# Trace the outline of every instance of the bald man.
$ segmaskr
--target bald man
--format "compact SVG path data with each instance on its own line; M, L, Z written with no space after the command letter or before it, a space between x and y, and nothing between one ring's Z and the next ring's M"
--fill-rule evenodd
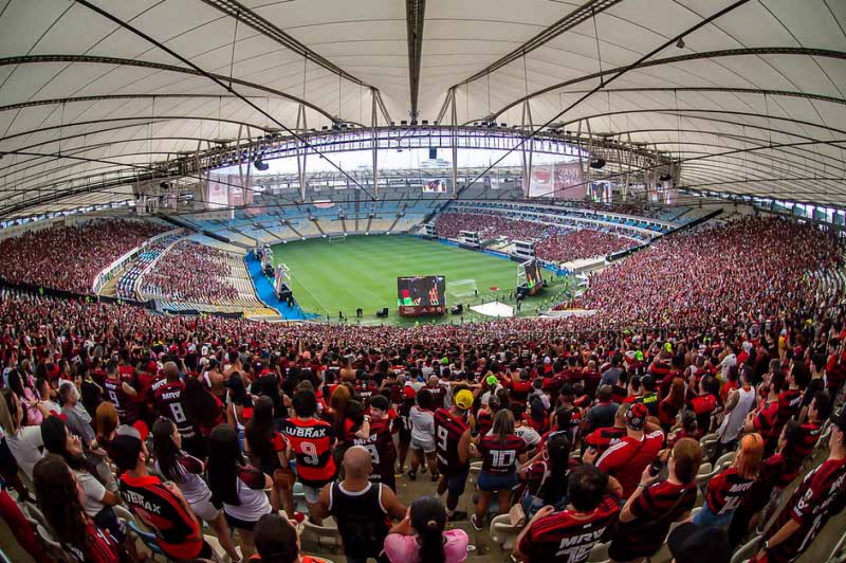
M335 518L344 546L347 563L364 563L370 558L375 559L381 563L388 563L387 557L380 555L391 524L391 519L400 520L406 516L406 508L398 499L393 491L383 484L369 481L369 476L372 471L372 460L370 452L362 446L353 446L347 450L343 458L344 480L328 484L321 490L317 503L311 507L311 520L319 524L328 514Z

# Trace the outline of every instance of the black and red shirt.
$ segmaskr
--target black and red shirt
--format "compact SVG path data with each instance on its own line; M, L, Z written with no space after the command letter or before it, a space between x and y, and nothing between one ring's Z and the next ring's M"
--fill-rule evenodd
M173 421L180 433L185 438L191 438L195 436L195 428L193 422L188 419L184 410L184 393L185 385L180 381L169 383L165 382L164 384L159 386L154 389L154 399L159 415L167 418Z
M162 484L161 480L156 476L132 477L127 473L120 477L120 490L123 498L132 512L138 516L147 526L154 530L161 548L168 557L179 560L192 559L198 556L203 547L203 537L197 521L185 507L177 496Z
M513 434L506 437L505 441L500 441L498 437L490 435L484 436L478 441L477 448L482 457L483 463L482 470L493 475L508 475L514 472L518 461L519 456L525 452L527 447L526 442L521 438Z
M731 513L737 508L747 492L753 486L753 479L741 476L735 467L729 467L714 477L709 481L706 493L706 501L711 512L718 515Z
M464 472L469 466L469 462L462 463L459 454L459 444L465 432L469 427L465 421L452 415L448 410L442 408L437 410L434 415L436 449L439 471L445 475L458 475Z
M787 563L796 559L808 547L825 525L830 517L838 513L843 507L846 500L846 460L828 459L806 475L765 535L766 540L771 539L785 524L791 520L801 527L786 540L767 551L754 556L750 563Z
M672 523L694 508L697 497L697 488L694 483L683 485L671 483L665 480L653 484L642 491L629 507L634 520L622 525L613 541L615 545L620 541L620 546L614 546L614 552L620 547L627 554L625 558L614 558L627 560L654 555L661 547ZM652 522L647 527L646 522Z
M777 452L764 460L761 466L757 477L752 485L747 491L743 497L741 503L748 514L754 514L763 509L769 500L773 491L777 486L785 469L786 461L783 455Z
M124 391L123 384L125 382L131 386L132 382L124 379L124 374L121 374L119 379L108 377L104 383L104 388L109 399L115 406L120 422L126 425L131 425L140 419L140 411L138 402Z
M776 423L778 410L778 401L774 400L772 401L762 401L760 406L758 412L753 419L753 425L756 432L760 433L767 442L773 434ZM775 436L777 441L778 435Z
M284 421L283 431L291 444L292 451L296 454L298 479L304 484L318 489L334 479L337 471L332 452L332 448L335 437L333 430L330 424L322 420L312 419L305 420L295 417Z
M588 559L591 549L599 541L608 525L616 519L619 512L620 497L610 493L587 518L577 518L573 511L569 510L554 513L533 522L519 544L519 551L526 556L525 562L533 563L584 563Z
M394 475L395 464L397 457L397 452L392 435L390 418L371 420L369 437L365 438L353 436L352 444L364 447L370 452L372 460L372 472L370 476L370 481L385 482L390 482L390 478Z

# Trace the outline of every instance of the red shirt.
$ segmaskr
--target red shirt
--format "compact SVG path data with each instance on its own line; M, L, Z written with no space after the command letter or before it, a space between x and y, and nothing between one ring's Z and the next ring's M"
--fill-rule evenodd
M496 475L508 475L514 472L519 457L527 448L526 442L521 438L513 434L508 436L504 442L500 442L499 437L488 435L482 437L478 444L478 451L482 456L483 462L483 466L482 470L488 473Z
M335 438L333 430L330 424L324 421L315 419L305 420L296 417L284 421L283 430L291 444L292 451L296 454L298 479L304 484L318 489L335 478L336 467L332 453L332 448Z
M644 489L631 505L630 510L635 519L627 524L622 524L618 533L613 540L615 544L619 541L628 559L654 555L661 547L672 523L679 519L683 514L693 509L697 498L696 484L678 485L665 481L660 481ZM644 522L655 521L661 519L658 523L646 526Z
M608 427L610 428L601 428L594 431L586 436L585 440L587 444L597 450L600 455L606 451L610 447L620 442L627 434L627 430L624 428Z
M645 434L641 441L628 436L623 437L619 443L608 448L605 452L596 462L596 467L614 477L619 481L623 488L623 498L628 498L635 490L645 469L655 458L663 446L664 436L663 431L657 430L649 434Z
M761 404L758 414L753 419L753 425L755 430L760 433L765 440L768 440L773 431L776 421L778 409L778 401L766 401Z

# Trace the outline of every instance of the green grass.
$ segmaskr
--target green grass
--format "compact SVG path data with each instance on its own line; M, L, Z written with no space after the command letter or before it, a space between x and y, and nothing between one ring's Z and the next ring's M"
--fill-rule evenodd
M275 263L285 263L291 271L293 293L304 310L337 321L339 311L355 322L355 310L360 306L364 311L363 323L376 323L375 312L387 306L390 312L388 322L396 324L416 323L416 319L402 319L397 312L397 277L417 275L445 275L447 284L447 307L456 303L449 293L449 282L467 279L475 279L480 298L464 297L460 301L466 305L497 299L513 305L509 295L517 285L517 262L409 236L349 236L345 242L333 243L321 238L273 246ZM536 296L523 303L523 314L531 313L544 297ZM469 312L464 315L465 319L487 318ZM439 319L445 321L458 321L448 314ZM498 287L501 291L491 292L490 287ZM554 291L546 289L546 298Z

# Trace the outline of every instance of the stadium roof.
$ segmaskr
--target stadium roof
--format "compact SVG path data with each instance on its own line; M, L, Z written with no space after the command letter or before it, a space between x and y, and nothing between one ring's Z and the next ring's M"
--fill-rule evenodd
M83 179L102 172L142 167L225 140L296 126L301 102L310 128L343 121L370 126L374 104L380 123L416 119L451 123L453 107L459 124L493 118L499 123L522 124L527 100L534 128L547 123L614 137L670 153L683 162L680 186L846 206L844 147L846 140L846 1L829 0L239 0L0 0L0 154L0 216L55 199Z

